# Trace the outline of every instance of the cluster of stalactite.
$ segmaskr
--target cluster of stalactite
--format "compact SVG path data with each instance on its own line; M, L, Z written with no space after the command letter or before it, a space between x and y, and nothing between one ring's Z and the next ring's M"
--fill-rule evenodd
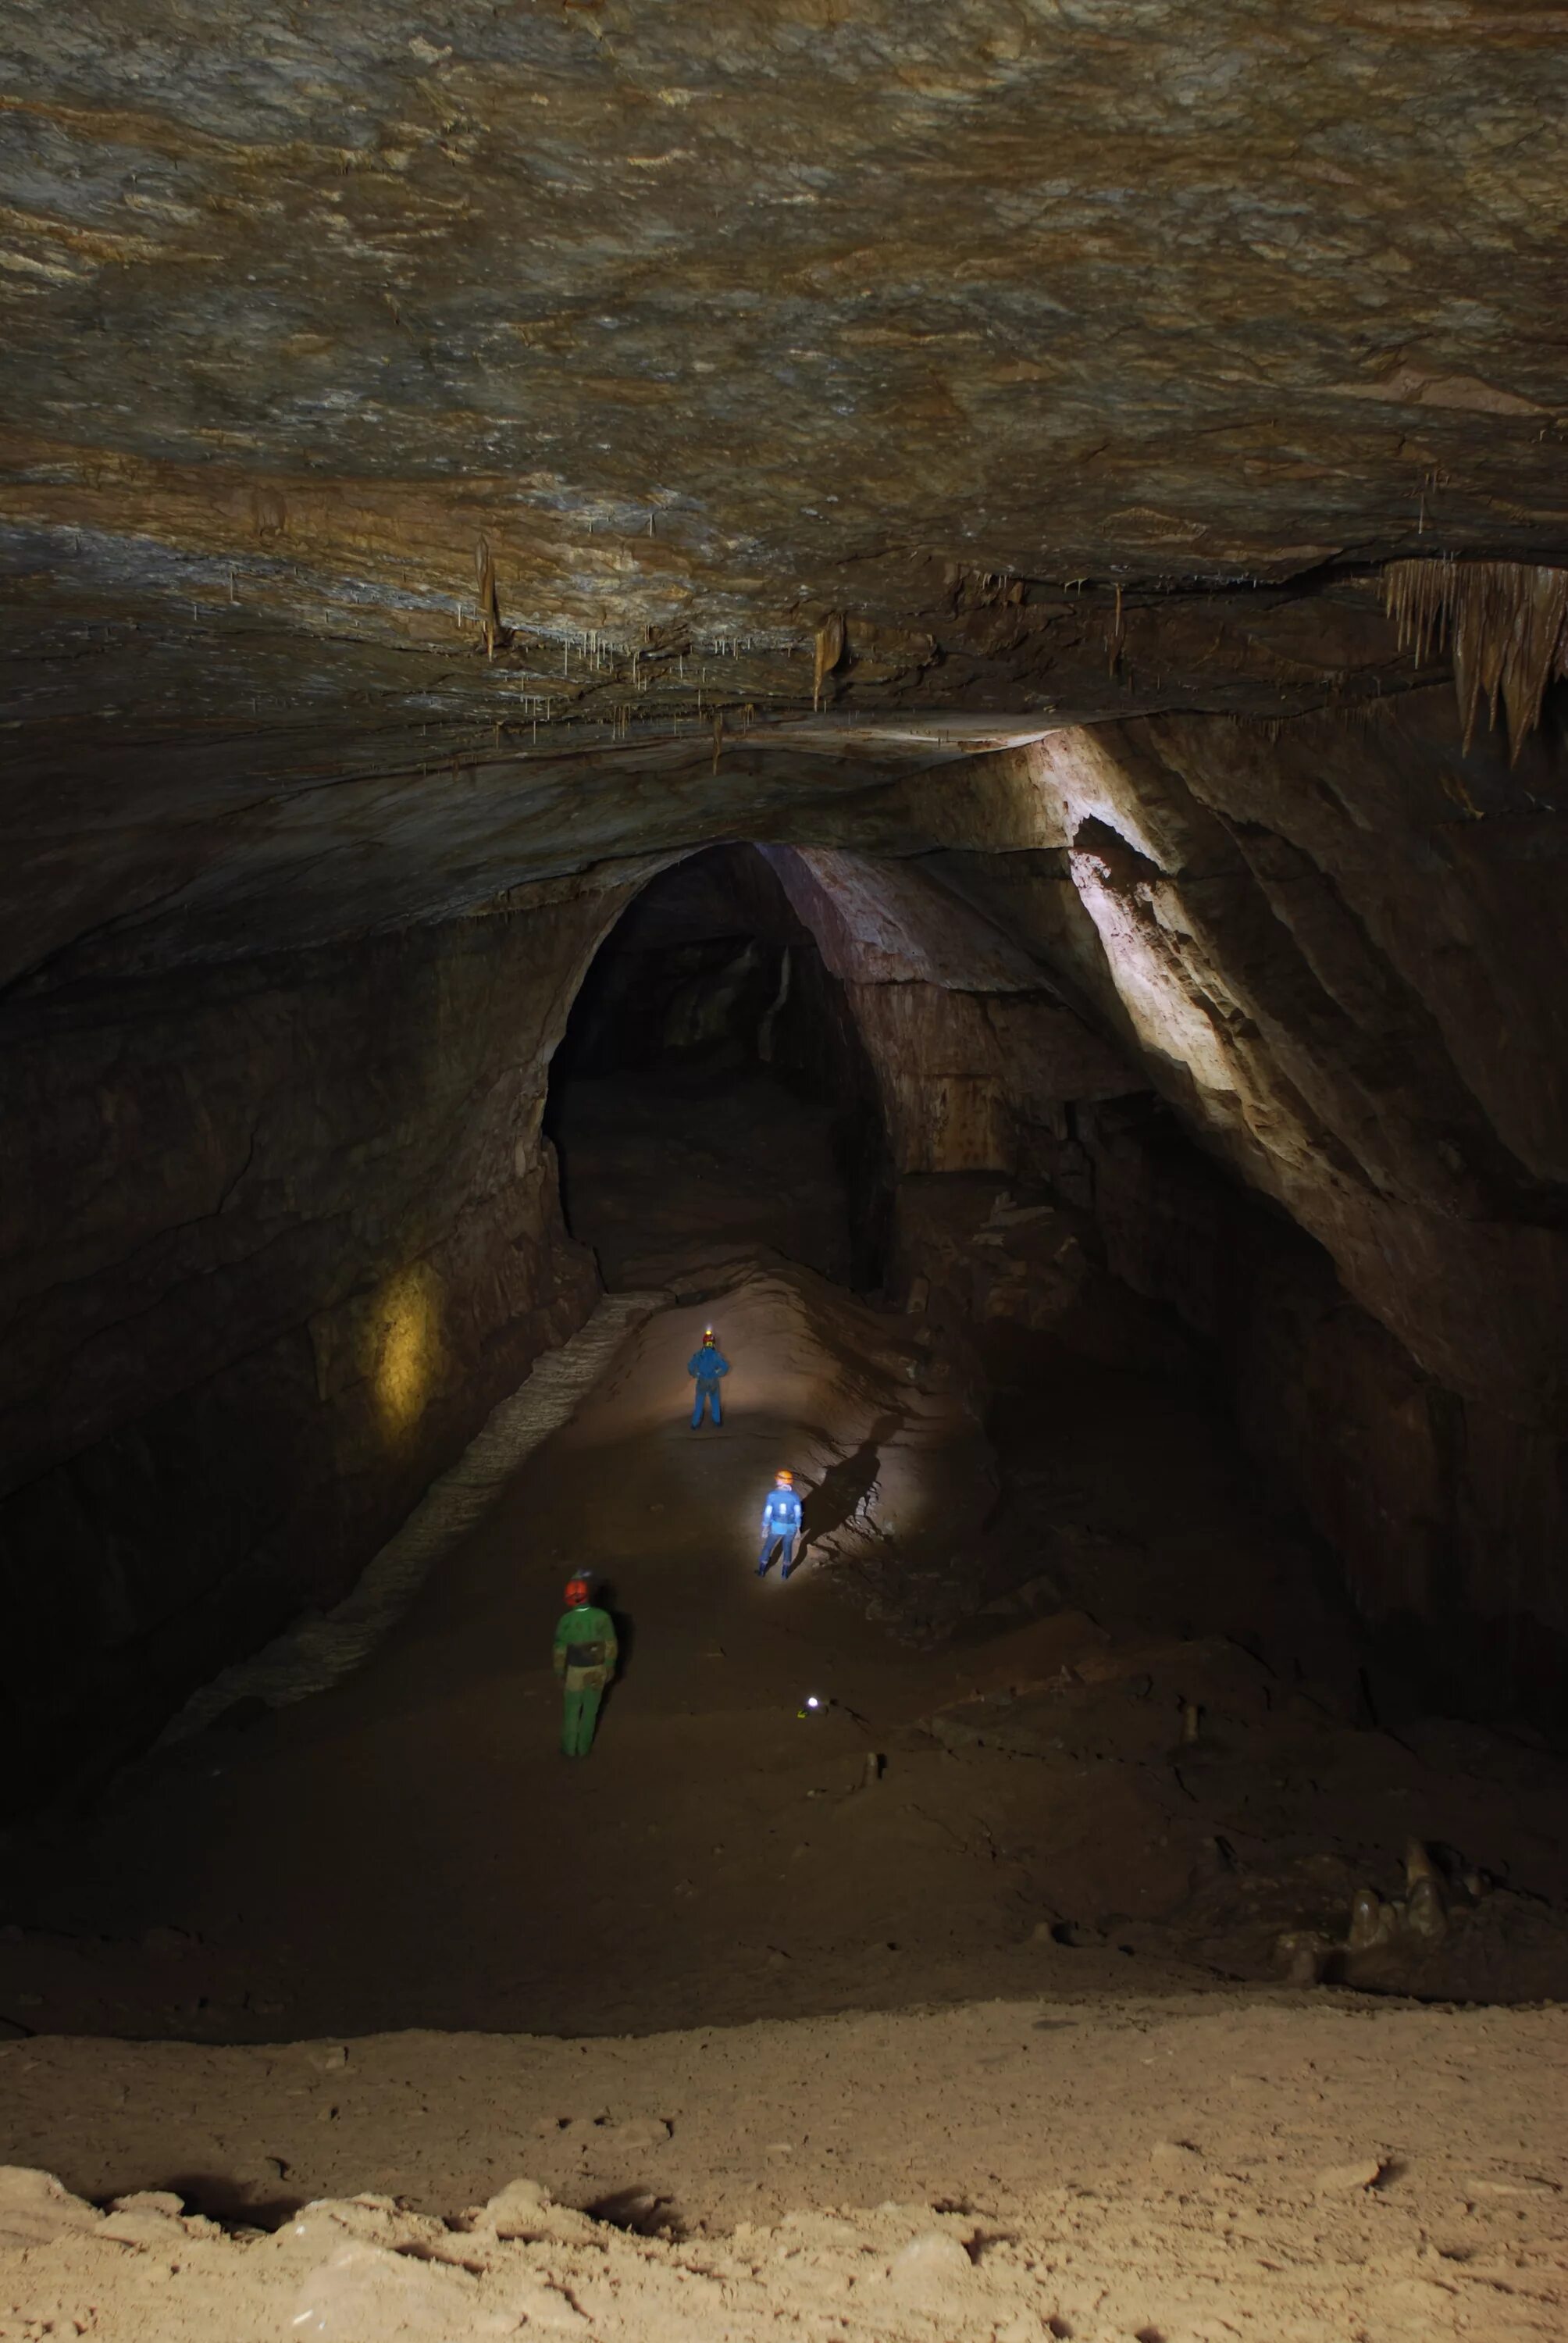
M1385 570L1385 606L1398 626L1402 644L1423 662L1446 642L1450 645L1468 749L1483 700L1493 725L1503 711L1513 758L1540 720L1546 689L1552 681L1568 675L1568 568L1501 561L1442 558L1391 561Z

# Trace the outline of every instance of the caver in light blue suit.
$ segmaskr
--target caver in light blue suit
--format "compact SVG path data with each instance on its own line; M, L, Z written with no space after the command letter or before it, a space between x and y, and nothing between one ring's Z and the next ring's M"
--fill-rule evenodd
M787 1578L792 1567L795 1541L801 1527L801 1500L792 1488L775 1486L765 1501L762 1514L762 1536L757 1575L765 1576L770 1566L775 1548L782 1546L782 1576Z
M695 1403L691 1422L693 1429L700 1427L705 1406L710 1410L713 1423L717 1427L723 1423L719 1381L729 1372L729 1364L714 1343L706 1342L689 1359L688 1371L696 1382Z

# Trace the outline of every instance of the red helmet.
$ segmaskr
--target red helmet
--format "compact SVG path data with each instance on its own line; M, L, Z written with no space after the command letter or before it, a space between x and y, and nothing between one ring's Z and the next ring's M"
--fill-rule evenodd
M704 1347L716 1346L717 1338L713 1328L709 1327L705 1330L702 1340Z
M588 1579L580 1575L576 1575L568 1581L565 1588L564 1598L568 1607L579 1607L588 1604L589 1600L590 1590Z

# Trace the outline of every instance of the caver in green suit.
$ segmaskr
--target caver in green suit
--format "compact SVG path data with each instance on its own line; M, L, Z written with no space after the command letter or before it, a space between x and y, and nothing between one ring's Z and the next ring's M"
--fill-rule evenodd
M564 1714L561 1746L564 1755L575 1757L588 1755L591 1747L604 1687L612 1680L619 1651L611 1614L590 1604L588 1582L576 1577L566 1587L567 1608L556 1629L552 1664L564 1686Z

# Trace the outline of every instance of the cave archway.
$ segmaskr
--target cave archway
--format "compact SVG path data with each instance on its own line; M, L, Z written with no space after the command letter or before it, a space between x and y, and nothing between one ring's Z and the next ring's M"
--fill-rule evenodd
M815 937L759 849L729 843L681 859L649 881L605 936L583 979L551 1067L544 1128L558 1151L563 1210L571 1233L593 1249L608 1286L638 1282L679 1259L751 1247L772 1251L863 1290L879 1282L887 1234L890 1160L877 1081L842 982L829 970Z

